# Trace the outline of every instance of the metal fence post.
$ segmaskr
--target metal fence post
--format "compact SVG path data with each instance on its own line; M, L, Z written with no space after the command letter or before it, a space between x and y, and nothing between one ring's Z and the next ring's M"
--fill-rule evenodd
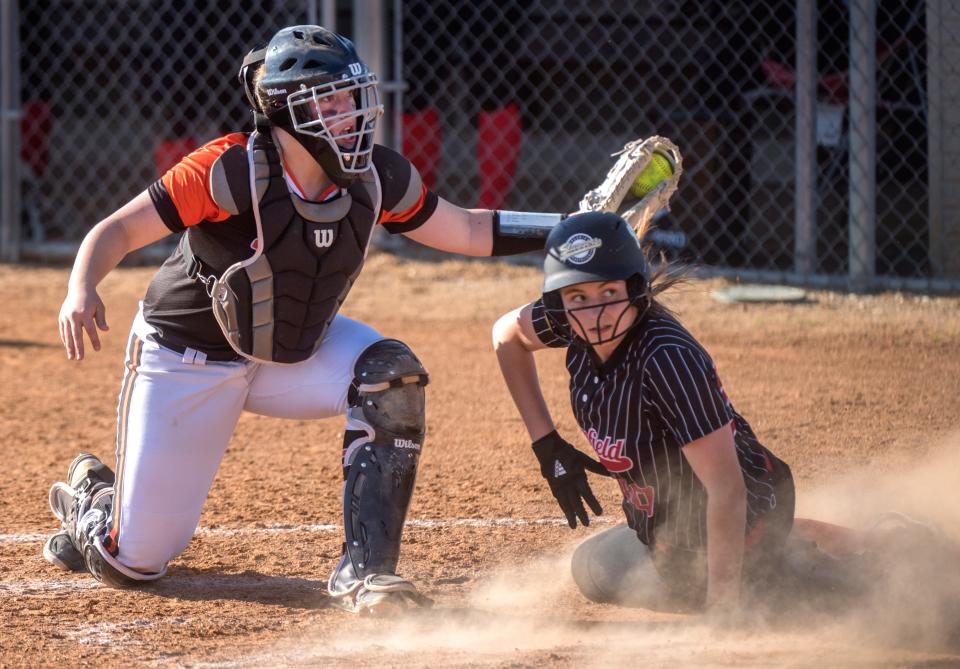
M381 0L353 0L353 40L362 59L381 80L381 91L389 94L392 82L387 81L388 70L386 40L385 3ZM376 142L393 147L393 138L387 124L380 123L376 132ZM391 118L393 102L389 95L384 95L385 118Z
M872 286L875 271L876 245L876 6L876 0L850 0L850 132L849 181L849 288L855 291L864 291Z
M404 39L402 14L403 8L403 0L393 0L393 24L391 29L393 38L392 61L393 66L392 73L393 82L391 88L393 92L392 130L394 143L393 148L399 151L402 149L403 128L403 117L404 95L406 88L406 83L403 79L403 43Z
M20 123L21 114L19 97L18 44L19 26L17 0L0 0L0 260L11 262L19 261L20 213L19 171Z
M797 0L796 47L796 75L795 94L796 98L795 191L795 220L794 271L801 276L808 276L814 273L816 266L816 255L817 177L816 123L817 87L816 81L817 71L816 55L817 43L817 4L815 0Z
M943 56L943 41L941 35L943 18L942 11L942 0L926 0L927 57L927 125L928 177L929 257L933 276L942 276L946 268L947 246L945 242L945 232L943 214L944 151L943 146L943 74L941 64Z
M335 0L307 0L306 5L307 24L319 25L333 32L336 32L336 4Z
M336 4L335 0L320 0L320 15L319 19L322 26L334 32L337 32L336 25Z

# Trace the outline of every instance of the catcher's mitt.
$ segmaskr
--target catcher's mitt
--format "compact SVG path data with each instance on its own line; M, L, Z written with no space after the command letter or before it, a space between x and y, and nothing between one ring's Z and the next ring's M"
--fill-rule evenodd
M612 156L620 156L600 185L586 193L579 205L579 211L607 211L617 213L625 219L642 238L654 214L665 206L669 210L669 200L677 188L682 171L682 157L677 146L665 137L653 136L646 139L638 139L630 142L620 151ZM630 194L631 185L650 163L655 153L661 154L668 159L673 170L672 177L661 182L642 198L638 200Z

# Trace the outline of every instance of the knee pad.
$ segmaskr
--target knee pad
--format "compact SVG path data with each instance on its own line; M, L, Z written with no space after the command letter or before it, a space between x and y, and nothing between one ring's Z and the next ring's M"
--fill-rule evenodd
M343 591L370 574L394 574L398 562L401 537L406 514L412 496L425 429L424 396L427 374L421 363L405 344L395 340L385 340L373 344L362 353L356 364L354 384L349 398L348 429L345 435L344 466L345 480L343 502L345 537L344 555L330 580L331 592Z
M348 394L348 412L344 446L344 467L348 466L353 452L363 443L388 444L420 453L425 433L425 387L428 382L428 374L422 364L406 345L396 340L380 340L364 350L355 364L354 379Z

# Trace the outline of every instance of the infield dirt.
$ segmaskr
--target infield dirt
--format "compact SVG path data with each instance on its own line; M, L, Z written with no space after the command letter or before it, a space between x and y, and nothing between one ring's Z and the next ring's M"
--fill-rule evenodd
M0 265L0 431L5 461L0 483L0 666L365 666L588 667L635 664L647 667L960 667L957 609L905 601L901 589L842 613L781 611L733 631L710 629L695 618L590 604L576 592L569 575L569 553L582 538L620 522L617 486L599 479L593 483L607 513L588 529L568 530L538 473L525 433L499 375L490 343L490 326L501 313L536 296L540 280L536 269L495 263L412 261L375 253L343 311L409 343L429 368L428 433L399 569L437 601L433 610L390 621L360 619L326 606L324 581L339 554L341 421L286 421L243 415L204 509L199 534L161 582L140 590L116 591L98 586L89 576L60 573L40 558L43 540L56 526L46 502L47 490L81 449L113 460L116 407L127 330L153 269L135 268L115 270L100 286L111 328L100 351L79 364L66 361L55 324L69 273L63 268ZM692 282L668 295L667 302L713 355L732 401L766 445L790 464L798 481L799 514L864 527L878 512L894 509L931 520L956 537L960 520L960 299L885 294L860 297L813 291L809 304L727 306L709 299L717 280ZM569 412L562 351L538 354L543 387L561 432L584 449ZM951 594L959 564L922 576L924 585Z

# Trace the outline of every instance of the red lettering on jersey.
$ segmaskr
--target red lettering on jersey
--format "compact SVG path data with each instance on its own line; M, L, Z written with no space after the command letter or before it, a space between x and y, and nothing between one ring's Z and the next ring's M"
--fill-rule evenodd
M652 518L654 514L654 501L655 491L653 487L649 486L640 486L634 483L630 483L622 479L617 479L623 495L629 504L637 510L645 513L648 518Z
M600 438L596 430L592 428L584 434L598 455L601 462L609 472L618 473L629 471L633 466L633 460L625 455L625 439L621 438L614 442L610 436Z

